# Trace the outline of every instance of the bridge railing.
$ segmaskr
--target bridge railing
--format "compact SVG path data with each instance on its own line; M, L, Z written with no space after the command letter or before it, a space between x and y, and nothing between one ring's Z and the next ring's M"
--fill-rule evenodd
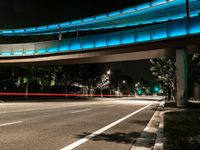
M170 21L163 23L151 25L144 27L137 28L129 30L111 33L90 36L77 38L67 39L59 41L38 42L36 43L12 44L6 44L0 45L0 57L21 56L36 55L51 54L63 52L80 51L116 46L124 45L129 44L134 44L144 42L159 40L179 37L196 34L200 34L200 16L190 18L190 23L187 31L186 19L182 19L174 21Z

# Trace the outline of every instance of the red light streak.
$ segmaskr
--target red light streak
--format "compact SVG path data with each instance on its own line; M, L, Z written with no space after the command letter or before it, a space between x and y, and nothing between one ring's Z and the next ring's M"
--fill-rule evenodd
M45 97L45 96L49 97L47 96L52 97L91 97L89 96L94 97L102 97L100 96L107 97L118 97L119 95L105 94L101 95L102 94L70 94L60 93L62 94L54 93L24 93L8 92L0 92L0 96L33 96L35 97L40 96ZM121 96L129 96L127 95L120 95Z

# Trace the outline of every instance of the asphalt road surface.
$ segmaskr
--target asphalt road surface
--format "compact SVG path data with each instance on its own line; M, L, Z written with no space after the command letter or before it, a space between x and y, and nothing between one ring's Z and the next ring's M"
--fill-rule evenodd
M30 102L0 103L0 150L68 150L72 149L83 150L130 150L135 141L146 126L153 115L159 102L156 102L156 98L143 100L144 99L124 98L114 98L112 99L90 100L75 102Z

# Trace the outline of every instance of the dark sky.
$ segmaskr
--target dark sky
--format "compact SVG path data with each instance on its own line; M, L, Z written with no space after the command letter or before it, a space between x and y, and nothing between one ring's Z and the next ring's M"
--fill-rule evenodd
M115 10L122 9L126 7L132 6L149 0L55 0L1 0L0 5L0 28L6 28L23 27L43 25L71 20L95 15ZM135 61L115 63L108 64L114 69L120 70L123 72L139 80L142 76L143 78L151 80L152 78L150 70L149 72L150 65L151 67L149 60L144 60L140 61Z
M147 80L151 81L153 78L152 74L150 70L150 69L152 66L150 62L150 60L139 60L135 61L131 61L123 62L110 63L106 65L114 70L119 70L123 72L123 73L128 75L132 77L134 80L138 81L142 78L146 80Z
M58 22L66 21L76 19L106 12L120 9L134 5L149 0L1 0L0 5L0 27L8 27L19 26L19 27L39 25Z

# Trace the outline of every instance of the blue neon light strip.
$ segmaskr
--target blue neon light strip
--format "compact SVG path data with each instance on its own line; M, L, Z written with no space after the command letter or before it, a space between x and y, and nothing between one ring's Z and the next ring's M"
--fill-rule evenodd
M6 45L5 48L5 52L2 45L0 51L0 56L2 57L19 56L31 55L56 53L60 52L75 51L79 51L100 48L104 48L113 46L117 46L127 44L133 44L138 43L158 40L170 38L182 37L187 35L186 22L185 18L181 20L178 20L160 24L143 27L135 29L112 33L106 34L102 34L98 35L79 38L70 39L62 40L63 41L43 42L42 45L44 46L41 46L41 42L39 43L34 43L35 47L34 50L26 49L23 51L16 51L12 52L12 49L13 45L11 44ZM200 16L196 17L191 18L189 26L189 34L191 35L196 34L200 34ZM23 49L24 45L23 44L19 44L18 47L22 47ZM10 52L8 49L9 45L10 47ZM33 43L29 44L33 45ZM39 48L36 47L41 47Z
M35 54L35 51L33 50L26 50L25 53L26 55L30 55Z
M185 17L186 13L185 12L185 1L181 0L155 0L150 2L142 4L121 10L103 14L82 19L55 24L44 26L27 28L23 29L4 30L0 30L0 35L9 36L14 36L37 35L41 35L56 34L59 32L59 28L62 27L62 31L63 33L68 32L75 32L77 28L81 31L106 29L113 28L120 28L126 26L134 26L142 24L150 24L156 22L161 22L171 20L181 19L181 18ZM197 16L200 12L200 1L198 0L190 0L191 8L191 17ZM145 14L151 14L152 12L152 16L145 18ZM135 20L134 18L140 17L142 21ZM107 24L112 24L108 27ZM158 13L156 12L161 11L163 12ZM153 13L157 13L155 14L153 16ZM156 16L159 14L159 17ZM168 14L169 12L169 15L165 15ZM117 22L119 23L114 23Z
M1 55L4 56L10 56L11 54L11 52L1 52Z

